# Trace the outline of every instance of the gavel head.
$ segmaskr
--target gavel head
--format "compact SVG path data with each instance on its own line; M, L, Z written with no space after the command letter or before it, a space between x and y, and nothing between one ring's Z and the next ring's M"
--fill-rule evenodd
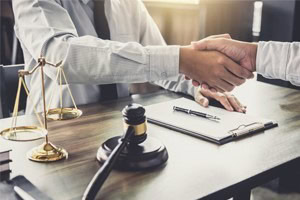
M129 126L132 126L133 127L135 132L133 136L130 139L129 144L132 145L136 145L141 143L145 141L147 137L146 130L147 132L147 126L146 122L145 109L144 107L138 104L129 104L124 108L122 112L124 120L124 125L125 133Z

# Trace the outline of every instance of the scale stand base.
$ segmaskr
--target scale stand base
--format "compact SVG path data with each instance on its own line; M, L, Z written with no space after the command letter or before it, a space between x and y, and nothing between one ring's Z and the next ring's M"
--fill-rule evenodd
M154 168L163 165L168 159L168 153L165 147L160 141L150 137L148 137L143 143L136 145L128 145L123 151L118 158L114 166L115 169L124 170L136 171L137 170L144 170ZM100 163L104 163L107 159L115 147L119 144L121 137L117 136L109 139L102 144L98 150L97 154L97 158Z
M68 154L66 150L62 148L54 146L53 144L44 142L43 144L30 150L27 154L28 159L38 162L51 162L60 160L68 157Z

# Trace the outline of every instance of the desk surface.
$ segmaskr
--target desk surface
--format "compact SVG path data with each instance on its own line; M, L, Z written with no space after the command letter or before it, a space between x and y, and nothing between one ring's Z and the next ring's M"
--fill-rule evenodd
M262 181L262 177L272 177L282 167L297 160L300 155L300 92L252 81L239 88L235 92L242 102L248 106L248 113L262 117L278 120L279 127L247 138L220 146L151 124L148 125L148 134L159 139L166 145L169 153L169 159L165 167L149 172L127 172L113 171L98 195L98 199L187 199L228 197L241 189L254 186L257 182ZM81 118L70 121L49 123L49 139L55 144L66 148L70 155L67 160L44 164L30 161L25 158L26 152L43 141L27 142L15 142L0 140L0 145L6 144L12 147L12 166L13 175L23 174L40 189L56 200L80 199L88 183L100 166L95 158L98 147L107 139L122 133L122 117L120 112L124 106L131 102L135 102L145 105L166 101L180 96L167 92L160 92L152 95L138 96L113 102L107 102L80 107L84 113ZM9 126L10 119L2 119L0 123L0 129Z

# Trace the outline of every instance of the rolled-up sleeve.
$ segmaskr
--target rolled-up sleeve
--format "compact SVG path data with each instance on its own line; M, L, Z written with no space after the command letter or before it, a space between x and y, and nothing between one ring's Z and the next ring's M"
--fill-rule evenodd
M258 73L268 78L279 79L285 80L290 82L295 85L300 86L300 42L287 43L289 42L276 42L270 41L272 42L259 42L258 47L256 65L256 69Z
M96 84L117 83L131 83L173 79L178 76L179 66L179 46L143 46L136 42L131 42L125 43L100 39L93 36L78 36L76 29L67 11L56 0L13 0L13 6L16 23L15 29L19 40L24 48L26 48L33 58L38 58L41 54L46 57L49 62L56 62L63 61L64 70L70 83ZM55 75L51 69L47 69L46 74L53 79Z

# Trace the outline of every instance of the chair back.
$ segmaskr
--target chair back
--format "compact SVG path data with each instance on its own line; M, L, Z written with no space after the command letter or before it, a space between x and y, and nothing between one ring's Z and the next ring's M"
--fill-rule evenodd
M24 69L24 64L20 64L16 65L0 65L0 101L1 105L0 110L0 115L2 111L2 116L3 118L10 117L14 107L18 86L18 79L19 81L18 72L19 70ZM20 93L19 111L21 110L25 110L26 106L26 104L27 96L23 87L22 86L21 95Z

